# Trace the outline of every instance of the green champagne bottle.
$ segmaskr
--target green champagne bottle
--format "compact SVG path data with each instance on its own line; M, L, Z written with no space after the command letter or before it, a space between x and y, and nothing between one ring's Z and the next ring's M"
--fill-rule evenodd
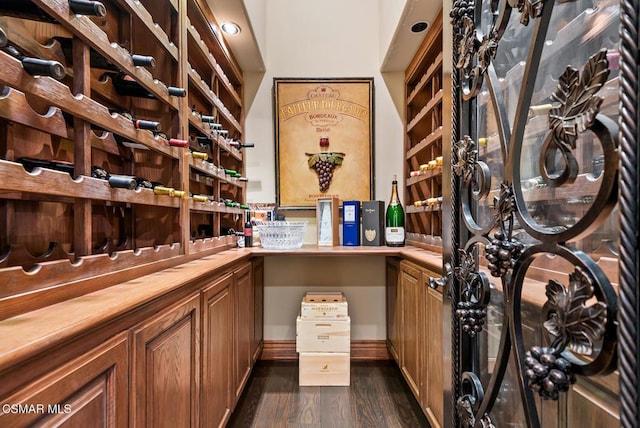
M404 246L405 239L404 220L404 211L398 196L397 185L397 178L395 174L392 183L392 192L390 201L386 211L386 222L385 237L387 246L391 246L395 247Z

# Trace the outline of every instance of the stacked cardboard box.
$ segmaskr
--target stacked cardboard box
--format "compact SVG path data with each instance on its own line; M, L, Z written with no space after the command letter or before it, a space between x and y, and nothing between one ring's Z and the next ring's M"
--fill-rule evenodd
M316 293L310 292L305 295L301 304L301 311L296 323L297 331L296 349L299 354L299 386L345 386L350 384L350 318L348 314L348 304L345 296L338 292L334 293Z

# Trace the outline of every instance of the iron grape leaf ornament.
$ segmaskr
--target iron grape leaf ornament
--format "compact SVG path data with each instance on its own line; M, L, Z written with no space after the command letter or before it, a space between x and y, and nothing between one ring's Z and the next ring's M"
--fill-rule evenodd
M475 148L475 143L469 136L465 136L463 140L459 140L454 146L454 152L456 156L455 162L453 165L453 169L455 174L462 178L462 179L465 184L469 184L473 176L473 172L475 167L477 152Z
M477 43L476 30L472 19L468 16L462 16L462 24L463 32L462 36L458 42L458 46L457 51L459 56L456 65L457 68L463 70L470 70L472 59L477 50L476 43Z
M603 101L602 97L595 95L607 80L609 73L606 49L602 49L590 58L585 65L581 75L574 67L567 67L559 79L558 86L551 96L552 100L556 102L549 113L549 127L553 133L553 140L559 146L564 146L567 150L576 148L577 134L584 131L592 125Z
M498 46L498 41L497 43L498 36L496 30L492 29L489 36L484 36L482 41L478 49L478 58L482 71L486 70L493 59L495 58Z
M553 347L559 350L567 348L578 354L591 355L594 348L594 342L602 338L605 330L606 318L606 306L604 302L599 301L591 305L586 304L594 295L592 283L580 267L576 267L575 272L569 275L570 284L567 288L561 283L552 279L548 283L546 287L547 304L549 308L549 318L544 322L544 326L551 336L555 337Z
M535 18L541 16L544 4L542 0L517 0L514 5L514 1L509 2L512 6L518 9L521 14L520 23L525 26L528 26L531 18Z
M463 427L473 427L475 424L475 418L472 407L475 402L475 398L469 394L463 396L458 399L456 405L459 418L460 426Z

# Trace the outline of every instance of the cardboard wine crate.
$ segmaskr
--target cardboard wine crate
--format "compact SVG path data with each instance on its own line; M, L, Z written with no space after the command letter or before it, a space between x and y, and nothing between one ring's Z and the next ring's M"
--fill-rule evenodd
M296 327L296 352L350 352L350 316L342 320L337 320L303 319L297 316Z
M350 353L317 353L319 352L307 353L299 353L299 386L349 386L350 382Z
M346 297L340 292L326 292L322 293L308 292L303 299L301 305L301 319L346 319L348 316L348 305Z

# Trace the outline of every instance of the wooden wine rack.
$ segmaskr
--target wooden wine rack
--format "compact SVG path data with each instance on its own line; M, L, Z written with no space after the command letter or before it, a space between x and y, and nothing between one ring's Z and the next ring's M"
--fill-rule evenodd
M70 10L67 0L33 0L33 4L48 14L54 23L18 18L0 8L0 29L7 35L8 43L25 56L57 61L65 67L66 76L60 81L44 76L32 76L25 71L19 59L0 49L0 285L0 319L70 298L235 246L236 238L228 233L242 228L244 209L225 205L224 200L246 203L246 184L223 173L226 168L247 176L242 152L229 145L228 139L244 141L243 74L221 36L212 29L218 25L205 0L103 0L107 13L105 17L77 15ZM113 174L141 177L192 195L207 196L206 202L154 194L153 190L111 188L106 180L91 177L94 164ZM70 162L74 174L47 168L28 170L18 161L22 158ZM119 75L127 75L148 92L148 97L138 98L116 91L114 80ZM160 122L161 134L136 128L131 120L113 111L130 113L134 118ZM152 69L134 65L131 54L152 56L157 64ZM188 149L169 145L170 137L188 141ZM186 97L170 96L168 87L185 88ZM221 125L221 133L201 118L208 115ZM206 152L209 160L193 159L189 151ZM96 57L105 60L109 67L91 64Z
M441 252L442 220L442 209L440 204L416 207L413 203L442 196L442 162L427 169L421 167L443 156L443 73L442 34L443 28L442 11L432 24L424 40L406 71L405 80L406 131L405 140L405 181L404 204L406 208L406 230L408 243ZM421 174L412 176L410 172L422 170Z

